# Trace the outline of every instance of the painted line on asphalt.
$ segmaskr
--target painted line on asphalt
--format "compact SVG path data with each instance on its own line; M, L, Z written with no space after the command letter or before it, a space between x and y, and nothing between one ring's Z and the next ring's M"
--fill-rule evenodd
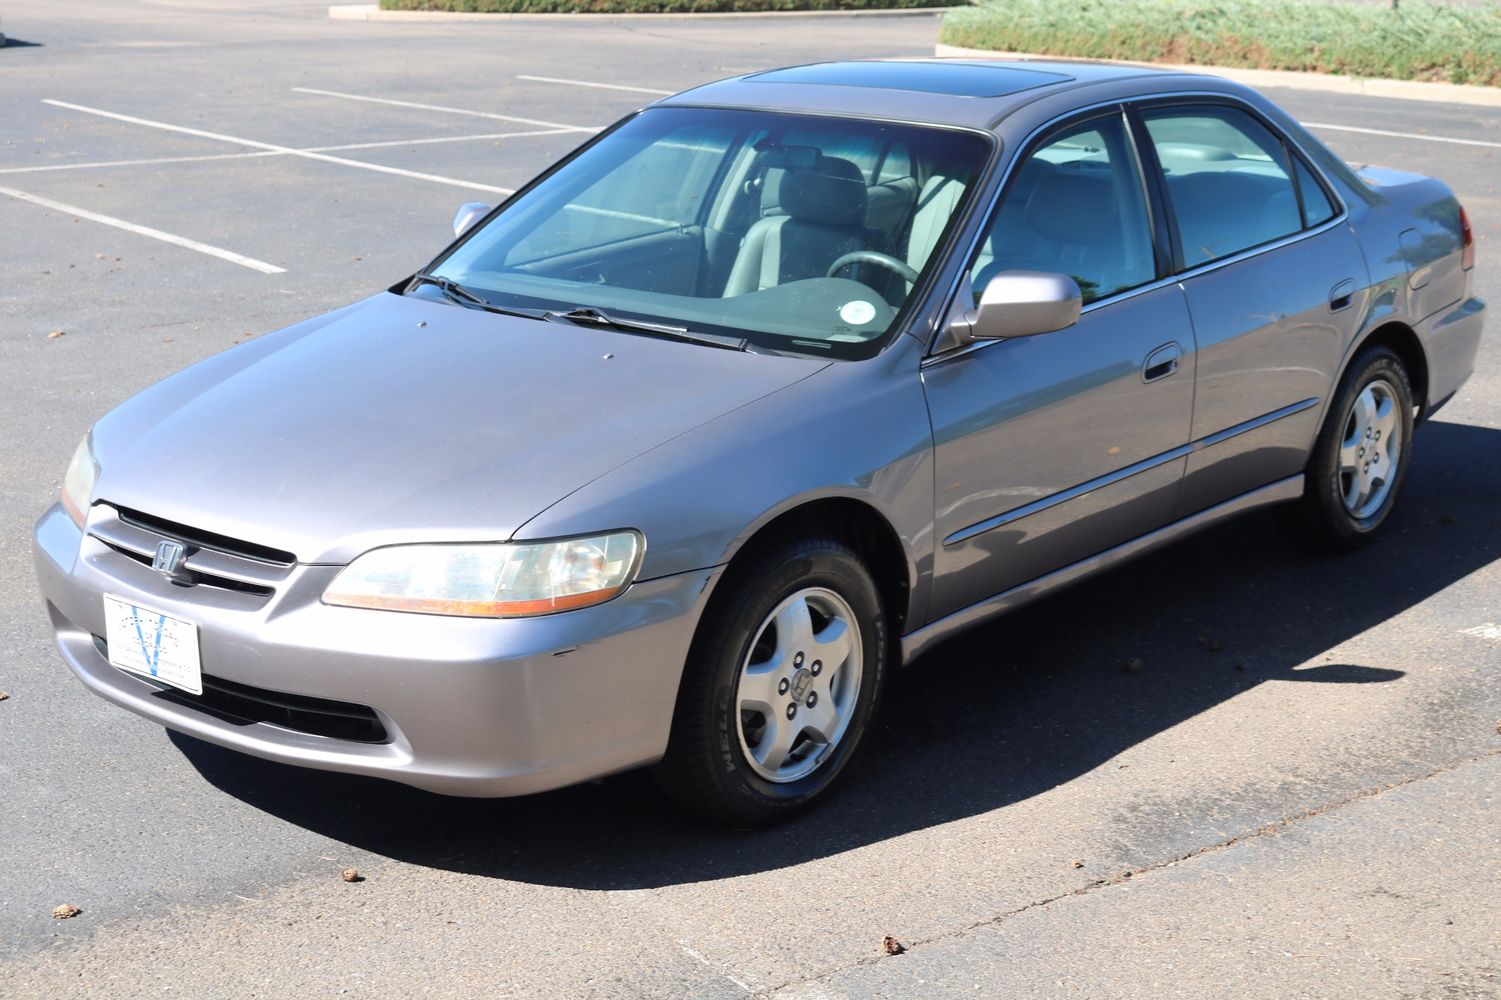
M529 131L436 137L412 140L391 140L318 147L298 147L305 152L325 152L451 143L456 142L493 140L570 134L575 130L560 128L549 128Z
M544 76L526 75L517 75L516 79L528 81L576 86L665 96L677 93L677 91L623 85Z
M267 274L286 273L284 268L221 248L152 228L135 224L118 218L93 212L82 208L6 187L0 187L0 194L136 234L189 249Z
M1326 123L1303 122L1306 128L1349 132L1384 137L1501 149L1501 142L1458 138L1369 128Z
M44 99L43 103L62 108L137 125L281 153L286 155L381 173L428 181L449 186L508 195L514 193L514 189L506 188L340 157L219 133L131 116L53 99Z
M722 977L741 990L747 993L753 992L754 988L744 980L737 977L720 965L712 961L680 940L679 945L681 951L715 973Z
M311 88L293 87L294 92L398 107L506 121L548 128L591 133L601 131L600 127L586 127L490 112L413 102Z
M0 175L49 172L71 170L171 164L272 157L289 155L278 151L257 151L252 152L102 161L93 161L21 167L0 168ZM316 147L297 147L302 152L324 152L424 145L469 141L478 141L568 134L570 130L556 129L452 136L406 140L395 140Z
M141 166L243 159L277 156L282 154L266 151L250 152L105 161L92 161L19 167L0 168L0 175L38 173L83 169L94 169L133 166Z

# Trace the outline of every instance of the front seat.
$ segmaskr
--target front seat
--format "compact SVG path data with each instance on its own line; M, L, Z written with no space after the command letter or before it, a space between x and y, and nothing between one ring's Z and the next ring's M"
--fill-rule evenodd
M838 157L822 157L814 168L786 170L779 184L779 204L786 214L758 219L746 234L726 284L723 297L741 295L798 280L824 276L835 261L846 253L869 248L869 235L864 225L868 199L864 176L854 162Z
M978 292L999 272L1010 270L1031 270L1072 275L1085 293L1085 301L1122 286L1146 264L1132 254L1110 178L1064 169L1041 174L1024 204L1022 218L996 230L992 247L994 259L976 272L975 288Z

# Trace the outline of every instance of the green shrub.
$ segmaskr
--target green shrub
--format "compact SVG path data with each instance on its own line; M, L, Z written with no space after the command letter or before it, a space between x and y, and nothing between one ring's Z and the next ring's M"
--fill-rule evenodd
M1078 57L1305 71L1371 77L1501 86L1501 6L1452 5L1414 0L1403 0L1396 11L1384 4L1356 4L1314 0L984 0L976 6L952 10L945 15L940 41L954 46Z
M932 7L944 5L944 0L380 0L380 8L390 10L422 10L493 13L708 13L819 10L855 10Z

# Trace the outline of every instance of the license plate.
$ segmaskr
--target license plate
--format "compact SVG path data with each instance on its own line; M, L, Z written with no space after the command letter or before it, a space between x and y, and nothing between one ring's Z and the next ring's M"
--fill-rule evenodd
M119 669L153 678L166 684L200 696L203 690L197 626L193 623L174 618L163 613L105 594L106 637L110 663Z

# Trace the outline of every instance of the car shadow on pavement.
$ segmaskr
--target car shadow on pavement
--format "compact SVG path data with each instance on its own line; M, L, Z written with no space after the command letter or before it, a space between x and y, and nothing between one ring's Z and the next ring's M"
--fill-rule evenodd
M289 822L373 853L425 866L540 884L593 889L641 888L722 878L785 867L1014 804L1075 779L1142 741L1267 681L1358 684L1397 682L1404 674L1379 664L1310 663L1343 642L1413 607L1501 556L1501 430L1437 422L1423 429L1404 495L1383 540L1359 552L1335 557L1312 553L1289 535L1280 511L1263 511L1148 556L946 643L891 679L877 726L828 802L776 828L752 833L721 830L686 816L663 798L641 771L530 798L489 800L445 798L379 780L307 770L269 763L171 733L188 760L217 788Z

